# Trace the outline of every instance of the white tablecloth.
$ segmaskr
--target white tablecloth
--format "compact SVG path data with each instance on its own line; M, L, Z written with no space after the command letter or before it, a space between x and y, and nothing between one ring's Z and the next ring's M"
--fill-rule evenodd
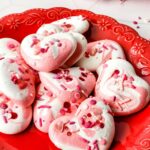
M108 15L115 18L116 19L121 22L129 25L136 29L142 36L148 39L150 39L150 0L126 0L124 3L119 0L0 0L0 17L12 13L21 12L27 9L38 7L41 8L46 8L58 6L71 8L74 9L80 8L81 9L87 9L97 13ZM137 23L139 24L135 24L135 20Z

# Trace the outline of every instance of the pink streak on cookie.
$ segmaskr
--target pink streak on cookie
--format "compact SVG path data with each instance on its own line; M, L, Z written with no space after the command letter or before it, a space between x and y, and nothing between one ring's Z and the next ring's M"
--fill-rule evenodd
M31 105L33 103L35 95L34 79L35 79L33 72L28 68L27 68L26 64L21 63L24 61L21 61L20 63L19 59L17 60L10 58L6 58L2 60L0 60L0 91L14 102L18 104L18 105L27 106Z
M17 51L18 52L20 48L20 43L17 41L13 39L9 38L1 38L0 41L0 59L10 57L17 57L18 55Z
M74 16L58 20L51 23L52 24L57 25L63 29L63 32L67 32L71 31L76 32L83 34L84 33L88 30L90 25L89 24L89 23L86 18L80 15L81 16Z
M8 99L5 95L1 95L0 98L0 132L7 134L16 134L21 132L25 130L29 125L31 121L32 117L32 111L31 106L27 107L23 107L18 105L14 103L13 102L12 100L8 100Z
M110 40L102 40L98 41L89 43L88 42L87 49L84 55L79 61L77 64L77 66L81 67L86 68L91 71L96 71L97 68L104 63L110 59L115 59L119 58L121 59L125 59L125 57L123 51L123 50L119 44L114 41Z
M73 37L76 39L77 43L77 47L75 51L71 57L69 58L65 64L65 66L69 67L70 66L74 65L84 54L86 50L87 46L87 40L86 39L82 34L78 33L72 32Z
M103 150L107 150L110 146L114 136L114 132L115 130L113 117L109 112L111 111L109 107L98 98L94 97L91 97L82 102L74 116L67 116L61 117L53 121L49 129L49 136L52 142L59 148L66 150L72 149L73 150L99 150L99 149Z
M56 69L60 66L64 64L71 56L74 52L77 44L76 41L71 34L67 33L57 33L52 35L44 37L40 35L33 34L26 37L24 39L21 44L21 54L24 59L25 59L26 63L34 69L38 71L44 71L48 72Z
M147 82L141 78L137 76L131 64L125 60L117 59L115 60L111 60L107 61L104 65L98 68L98 71L99 77L97 82L95 91L96 95L100 97L110 104L111 107L115 114L116 115L128 115L136 112L141 110L149 102L150 98L150 88Z

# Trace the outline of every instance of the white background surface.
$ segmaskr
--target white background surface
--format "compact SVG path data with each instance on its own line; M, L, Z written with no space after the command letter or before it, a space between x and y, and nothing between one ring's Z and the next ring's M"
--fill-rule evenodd
M108 15L118 20L118 21L129 25L136 29L142 36L148 39L150 39L150 0L126 0L126 2L122 3L121 0L0 0L0 17L4 16L11 13L21 12L28 9L35 8L47 8L59 6L64 7L75 9L79 8L80 9L87 9L97 13ZM134 25L133 21L138 21L138 25ZM138 19L138 17L140 17L143 19ZM137 29L137 27L138 26L141 28Z

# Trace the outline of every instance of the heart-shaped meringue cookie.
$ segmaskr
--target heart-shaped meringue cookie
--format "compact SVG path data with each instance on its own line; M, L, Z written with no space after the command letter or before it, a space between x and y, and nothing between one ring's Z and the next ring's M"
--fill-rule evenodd
M141 78L137 76L132 66L128 61L120 59L113 59L115 60L110 60L108 61L100 67L98 69L98 75L99 75L95 91L95 95L105 100L111 107L115 115L128 115L136 112L140 110L149 102L150 98L150 89L149 85L146 81Z
M49 129L49 136L52 142L59 148L63 150L71 150L69 149L76 150L107 150L109 147L113 139L115 130L114 121L113 117L111 113L111 110L108 105L107 105L97 97L91 97L82 102L77 111L74 115L61 117L53 121Z
M81 34L76 32L71 32L71 33L76 40L77 42L77 47L75 51L69 59L65 62L65 66L69 67L75 64L84 54L86 50L87 46L87 41L85 37Z
M56 95L62 97L66 97L66 99L70 99L71 96L72 98L72 92L77 92L75 93L74 94L76 98L71 100L72 101L76 101L77 98L78 100L80 96L83 95L87 97L92 91L95 85L96 81L95 77L92 73L87 70L83 68L75 67L67 69L58 69L52 72L47 73L45 72L39 72L40 79L44 86L51 91Z
M13 102L13 101L7 99L7 97L2 94L0 96L0 132L7 134L16 134L21 132L26 129L29 125L31 121L32 117L32 110L31 106L27 107L23 107L14 103Z
M35 78L33 73L29 68L28 69L26 64L23 64L23 61L19 62L19 60L17 60L10 58L7 58L0 60L0 92L7 96L9 99L19 105L27 106L31 105L34 100L35 94L35 89L34 80Z
M45 24L43 25L38 29L36 33L40 35L47 36L57 33L62 32L62 28L61 28L57 25L49 24Z
M110 59L116 59L118 58L125 59L125 58L123 50L119 44L114 41L110 40L102 40L98 41L89 43L88 42L87 49L84 55L79 61L77 64L77 66L81 67L86 68L91 71L96 71L97 68L104 63Z
M43 84L40 84L38 88L37 94L34 107L34 113L33 117L35 126L41 131L47 133L48 131L49 125L50 125L52 121L61 116L73 114L76 112L78 105L79 107L80 102L84 100L85 98L84 96L80 97L76 101L72 101L70 100L74 98L74 95L72 91L72 97L69 98L71 99L68 99L58 96L55 95L50 91L45 88ZM74 92L75 94L75 91Z
M20 43L17 41L13 39L9 38L1 38L0 41L0 59L6 58L10 57L8 58L13 57L17 57L18 55L18 54L20 47Z
M21 54L24 59L29 66L38 71L44 71L48 72L56 69L60 66L62 65L71 57L75 50L77 45L77 43L76 41L71 34L67 33L58 33L48 36L44 37L40 35L36 34L29 35L26 37L24 39L21 44Z
M88 30L90 25L89 24L89 23L86 18L80 15L81 16L73 16L58 20L51 23L52 24L57 25L64 30L63 31L63 32L67 32L71 31L76 32L83 34L84 33Z

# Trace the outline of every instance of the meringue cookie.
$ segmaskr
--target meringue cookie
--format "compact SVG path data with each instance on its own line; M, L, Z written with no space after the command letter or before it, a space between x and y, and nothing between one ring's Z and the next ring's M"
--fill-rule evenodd
M107 105L100 100L100 99L95 97L91 97L82 102L77 111L75 115L61 117L53 121L49 128L49 136L52 142L59 148L63 150L68 150L72 149L73 150L94 150L94 149L98 150L99 149L104 150L108 150L113 139L115 130L114 120L112 115L111 114L111 110L108 105Z
M71 57L75 50L77 45L77 43L76 41L71 34L67 33L57 33L49 36L44 37L40 35L33 34L26 37L24 39L21 44L21 54L24 59L29 66L38 71L44 71L48 72L56 69L60 66L62 65Z
M66 99L66 96L65 98L58 96L54 95L51 91L45 88L43 84L40 84L38 88L37 95L35 102L34 109L34 116L33 114L34 123L37 128L38 129L43 132L48 133L48 129L51 122L61 116L73 114L76 112L77 108L79 105L81 101L85 99L83 96L81 99L81 97L75 101L71 102L73 101L70 100L74 98L74 94L71 95L73 96L69 98L71 99Z
M32 104L34 100L35 94L35 89L34 80L35 78L31 71L30 72L29 68L26 68L26 64L21 63L14 59L10 58L6 58L1 60L0 61L0 92L7 96L12 101L17 104L20 105L24 106L28 106Z
M121 59L125 59L125 56L123 50L119 44L114 41L110 40L102 40L98 41L89 43L88 42L87 49L84 55L79 61L77 64L77 66L85 68L91 71L96 71L97 68L104 63L110 59L115 59L119 58Z
M145 107L145 105L149 102L150 98L150 88L148 83L144 80L138 76L136 74L133 67L132 66L128 61L121 59L113 59L115 60L110 60L108 61L100 67L98 69L98 79L95 90L95 95L103 99L109 104L112 109L114 113L114 114L119 116L132 114L140 110Z

